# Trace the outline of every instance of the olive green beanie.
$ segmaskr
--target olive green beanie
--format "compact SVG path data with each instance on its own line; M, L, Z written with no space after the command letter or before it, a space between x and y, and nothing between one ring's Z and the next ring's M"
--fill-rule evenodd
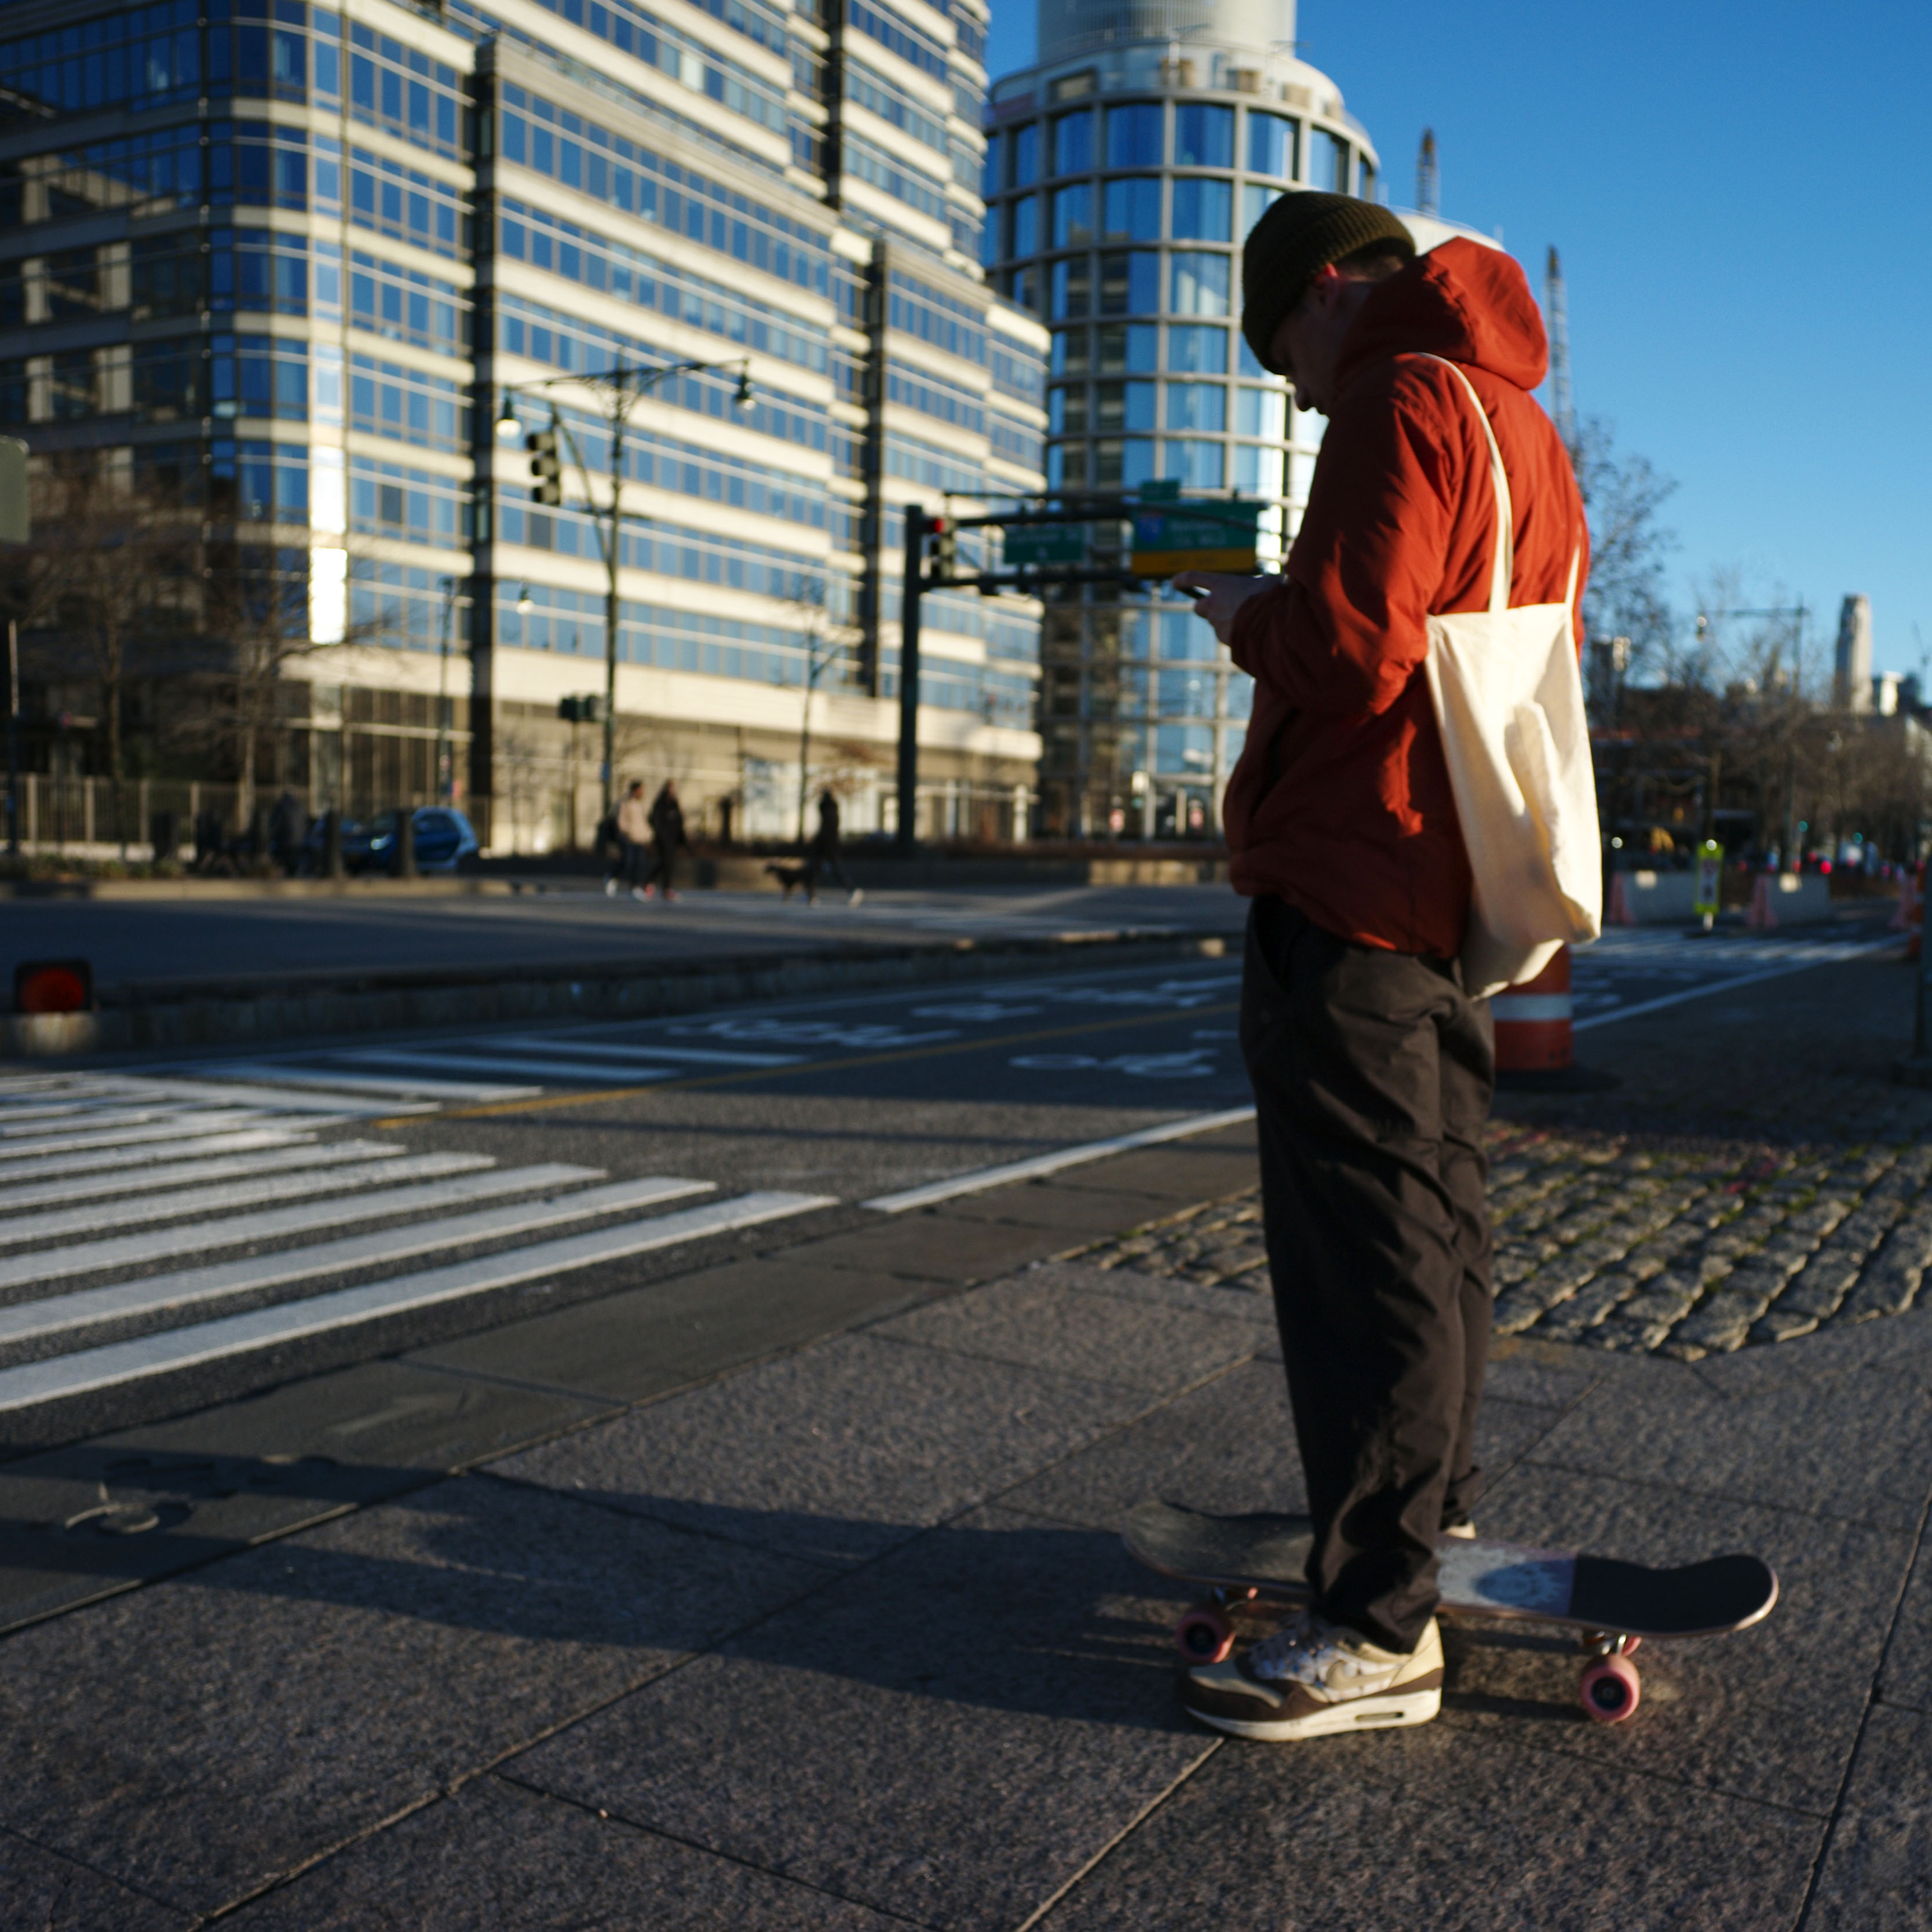
M1272 368L1268 351L1277 328L1322 268L1372 243L1384 243L1412 257L1416 251L1413 236L1391 212L1376 204L1346 195L1304 190L1285 193L1267 209L1246 238L1244 249L1242 330L1251 350L1264 368Z

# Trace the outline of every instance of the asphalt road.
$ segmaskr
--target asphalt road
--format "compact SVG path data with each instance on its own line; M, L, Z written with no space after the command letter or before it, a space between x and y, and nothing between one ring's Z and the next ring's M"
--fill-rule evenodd
M974 1243L1010 1264L1010 1244L965 1224L1040 1219L1042 1191L986 1186L1018 1163L1060 1163L1124 1136L1238 1114L1249 1100L1236 1038L1240 959L1232 946L1223 958L1090 969L1040 964L998 981L744 1006L647 1022L357 1038L344 1045L0 1076L0 1453L126 1426L353 1363L494 1330L530 1316L743 1258L858 1238L887 1245L886 1274L975 1278ZM1851 954L1883 938L1873 925L1774 940L1617 932L1577 962L1585 1029ZM1186 1167L1187 1138L1136 1155L1137 1188ZM1119 1227L1147 1217L1148 1202L1127 1190L1107 1210ZM1099 1230L1062 1208L1072 1233Z

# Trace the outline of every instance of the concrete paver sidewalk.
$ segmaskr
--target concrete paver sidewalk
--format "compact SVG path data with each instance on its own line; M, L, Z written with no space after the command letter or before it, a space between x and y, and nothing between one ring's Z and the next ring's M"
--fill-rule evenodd
M1184 1597L1124 1557L1119 1515L1150 1490L1213 1508L1295 1508L1302 1499L1270 1311L1249 1268L1202 1265L1160 1231L954 1292L903 1298L866 1324L586 1426L468 1474L20 1632L0 1644L2 1924L276 1927L1054 1928L1901 1928L1932 1923L1932 1567L1920 1551L1932 1483L1932 1310L1912 1306L1701 1353L1504 1337L1482 1418L1485 1532L1666 1562L1750 1548L1777 1565L1784 1594L1767 1623L1730 1640L1645 1647L1643 1706L1626 1726L1592 1726L1576 1706L1576 1655L1552 1631L1469 1622L1450 1628L1444 1718L1428 1728L1282 1749L1226 1742L1191 1726L1173 1703L1168 1630ZM1512 1182L1579 1218L1569 1247L1600 1237L1605 1174L1655 1175L1706 1200L1774 1155L1781 1174L1916 1172L1920 1123L1881 1076L1904 999L1877 963L1806 974L1760 997L1755 1060L1696 1084L1712 1019L1693 1006L1629 1025L1615 1097L1508 1105L1510 1144L1559 1150ZM1810 1016L1867 1002L1804 1102ZM959 1224L920 1216L894 1227L904 1268ZM1757 1251L1828 1198L1822 1186L1779 1206ZM1096 1191L1158 1165L1146 1154L1082 1183ZM1011 1190L1013 1226L1057 1223ZM1235 1256L1253 1228L1220 1210Z

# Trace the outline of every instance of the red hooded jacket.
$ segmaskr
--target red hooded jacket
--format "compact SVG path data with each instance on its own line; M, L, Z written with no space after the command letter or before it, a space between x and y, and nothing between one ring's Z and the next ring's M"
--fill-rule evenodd
M1348 332L1337 370L1337 400L1282 584L1244 605L1230 638L1234 662L1256 679L1252 718L1223 807L1234 886L1240 893L1278 895L1334 934L1388 950L1450 957L1460 952L1469 896L1470 872L1424 673L1429 614L1486 610L1498 524L1486 442L1462 385L1432 355L1460 364L1480 396L1504 460L1516 524L1512 605L1561 602L1575 560L1580 614L1588 538L1571 464L1553 426L1529 393L1546 374L1546 341L1540 317L1520 266L1502 252L1460 238L1445 243L1374 288Z

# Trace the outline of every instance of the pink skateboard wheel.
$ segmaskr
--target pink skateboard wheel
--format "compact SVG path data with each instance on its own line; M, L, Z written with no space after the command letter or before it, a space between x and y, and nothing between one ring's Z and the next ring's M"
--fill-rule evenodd
M1612 1654L1588 1666L1582 1673L1580 1684L1580 1701L1592 1720L1606 1724L1624 1721L1636 1710L1640 1698L1640 1678L1636 1667L1622 1655Z
M1197 1605L1185 1612L1175 1628L1174 1641L1182 1658L1190 1664L1214 1664L1225 1660L1233 1646L1235 1634L1232 1622L1222 1612L1214 1606Z

